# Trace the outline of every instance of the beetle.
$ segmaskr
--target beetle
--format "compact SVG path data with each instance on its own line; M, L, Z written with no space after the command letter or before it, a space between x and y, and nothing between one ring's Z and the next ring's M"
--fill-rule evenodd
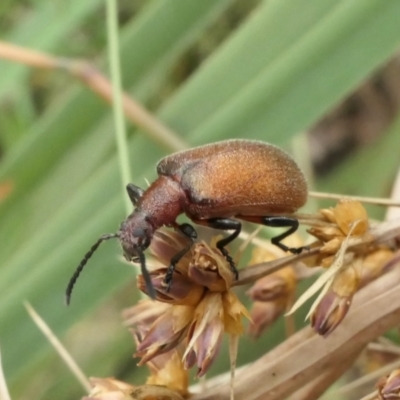
M234 231L230 235L218 241L216 245L227 260L236 278L238 274L233 261L225 247L241 233L241 223L237 219L274 227L287 227L286 231L271 239L272 243L285 251L300 253L304 248L289 248L280 241L296 231L299 225L298 220L291 215L307 201L307 185L303 174L297 164L286 152L275 146L261 141L242 139L230 139L178 152L163 158L157 165L158 178L145 190L133 184L127 184L127 192L135 209L120 226L118 232L101 236L84 257L68 284L66 298L68 304L73 287L84 266L102 242L114 238L118 238L122 247L124 256L129 261L139 262L149 294L154 298L154 293L149 274L146 268L144 250L149 246L156 230L163 226L174 227L190 239L190 244L174 256L167 271L165 280L168 290L171 284L175 266L192 245L197 236L195 229L188 223L177 224L176 219L180 214L186 214L194 223L225 231Z

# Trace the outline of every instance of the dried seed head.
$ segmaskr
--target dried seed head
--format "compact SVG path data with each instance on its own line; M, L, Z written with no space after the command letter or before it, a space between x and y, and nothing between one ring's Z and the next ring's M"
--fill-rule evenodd
M340 228L344 235L348 235L355 221L359 221L357 224L352 231L352 236L359 236L365 234L369 226L367 213L365 209L361 203L357 201L351 200L342 200L332 209L335 221Z
M232 285L233 278L231 269L226 259L219 250L214 246L217 238L213 238L212 242L210 246L203 241L195 244L192 250L192 258L189 266L188 275L192 281L212 291L216 291L220 292L225 291Z
M139 365L142 365L158 355L166 352L174 348L184 339L194 312L194 307L176 305L171 307L161 316L155 321L137 348L136 356L141 358Z
M367 234L369 225L368 216L365 209L360 202L352 200L340 200L335 207L328 209L320 210L320 213L332 224L325 226L314 226L307 231L321 241L324 245L321 250L321 253L334 254L338 251L342 242L351 231L351 236L361 236Z
M296 274L293 268L289 266L282 269L276 272L266 276L256 281L254 285L249 290L247 293L253 301L271 301L284 298L288 299L293 297L297 282Z
M296 288L297 282L296 274L292 266L288 266L278 271L257 280L247 293L253 301L268 301L284 297L287 298L292 297ZM286 256L285 252L279 249L273 249L255 248L252 253L250 264L256 264L261 262L270 261ZM298 247L304 244L298 240L294 243L290 243L290 246Z
M225 332L231 335L239 335L243 334L244 330L242 321L243 317L250 319L250 314L237 297L233 291L228 291L222 294L222 301L224 313L224 328Z
M355 294L359 287L362 262L360 258L357 258L349 265L341 270L335 277L331 287L333 292L339 297L346 297L351 299L354 294Z
M329 291L323 298L312 315L311 316L311 325L317 333L326 337L338 326L345 316L351 304L351 299L346 297L340 297L332 291Z
M217 356L222 342L224 332L233 335L239 335L243 333L242 316L249 317L247 311L234 294L233 292L229 291L221 293L208 291L201 302L196 309L188 334L188 338L189 342L184 355L184 364L186 368L190 368L196 364L198 368L198 376L204 375L212 364Z
M183 275L179 272L175 271L173 275L173 283L167 292L165 280L167 269L165 268L150 272L151 281L156 293L155 299L161 302L180 305L197 305L203 295L204 287L196 284L187 277ZM137 281L137 287L143 292L147 294L148 288L142 275L139 275Z
M352 299L359 287L360 281L360 273L361 261L360 259L356 259L349 265L338 272L335 277L328 291L323 297L311 316L311 324L317 333L324 336L329 335L339 325L346 315L352 302Z
M252 337L256 339L275 322L278 317L283 314L286 309L286 301L282 300L281 301L255 302L252 307L250 314L251 323L249 325L248 330L248 334Z
M286 310L293 300L297 284L296 272L292 266L288 266L257 280L247 293L254 302L250 314L251 323L248 328L248 332L250 336L257 338ZM259 248L254 248L252 256L251 263L258 263L264 260L272 260L285 256L284 251L267 250ZM291 242L289 246L298 247L303 244L298 238L295 243Z
M393 257L394 255L393 251L388 248L384 246L379 246L376 250L369 254L363 259L362 264L360 280L360 288L366 285L384 273L384 269L385 267Z
M158 260L166 264L150 273L151 280L156 292L156 299L160 302L169 303L169 307L149 326L136 324L132 332L137 344L137 352L135 356L141 357L139 365L148 364L154 374L149 383L158 383L159 374L169 373L170 368L166 369L166 363L172 355L184 349L183 362L185 369L197 365L198 369L198 376L205 374L217 356L225 332L231 335L239 335L243 333L242 316L249 316L247 311L230 289L233 278L231 269L226 259L216 245L217 238L213 238L210 245L203 242L194 244L184 257L179 261L178 268L174 273L171 288L167 291L164 282L167 269L173 256L182 249L181 237L176 234L160 231L158 238L154 241L153 252ZM144 292L146 288L143 278L139 277L138 285ZM175 376L180 375L174 371Z
M174 349L154 357L146 363L151 373L146 382L149 385L159 385L167 387L185 397L188 392L188 371L183 369L182 354L178 347ZM151 326L156 320L153 311L162 308L165 312L171 308L170 305L148 300L144 300L124 313L129 319L130 325L134 326L131 332L134 338L137 348L139 348L144 339L149 333ZM144 315L145 319L137 318L134 321L131 316L135 309Z
M124 324L130 327L137 326L141 326L149 328L157 318L161 316L169 307L167 304L161 303L146 299L140 301L135 305L126 309L122 312L122 316L124 320Z
M221 293L216 293L208 292L196 309L188 334L189 343L184 354L184 364L186 368L190 368L196 362L198 369L198 376L204 375L218 354L222 340L224 331L224 325L223 321L224 313Z

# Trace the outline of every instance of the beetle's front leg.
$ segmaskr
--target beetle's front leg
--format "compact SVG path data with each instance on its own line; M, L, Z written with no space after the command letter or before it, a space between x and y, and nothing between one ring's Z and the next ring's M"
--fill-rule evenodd
M187 223L179 224L175 223L173 226L182 233L188 238L190 239L190 243L180 251L173 256L168 267L164 281L167 287L166 290L168 293L171 287L173 275L177 264L180 260L191 248L194 242L197 237L197 233L195 229L191 225Z

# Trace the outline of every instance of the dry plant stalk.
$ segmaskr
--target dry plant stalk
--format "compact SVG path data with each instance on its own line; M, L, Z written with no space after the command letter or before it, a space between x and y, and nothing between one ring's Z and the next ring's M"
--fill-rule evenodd
M81 60L76 60L57 57L41 52L29 49L2 41L0 41L0 58L26 65L31 67L52 70L60 70L68 73L77 78L86 86L102 98L109 104L112 104L112 86L110 82L94 65L87 61ZM184 141L174 132L163 124L140 104L124 91L122 100L123 108L126 117L134 124L145 131L151 139L164 146L170 151L176 151L184 149L188 147Z

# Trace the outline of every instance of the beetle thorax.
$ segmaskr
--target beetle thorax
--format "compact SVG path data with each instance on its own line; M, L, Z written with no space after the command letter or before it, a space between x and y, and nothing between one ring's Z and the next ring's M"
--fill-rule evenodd
M160 176L157 180L153 182L149 188L145 192L138 203L136 211L139 211L144 214L146 219L152 226L156 230L164 225L169 225L174 223L178 215L183 213L187 199L185 194L178 182L167 176Z

